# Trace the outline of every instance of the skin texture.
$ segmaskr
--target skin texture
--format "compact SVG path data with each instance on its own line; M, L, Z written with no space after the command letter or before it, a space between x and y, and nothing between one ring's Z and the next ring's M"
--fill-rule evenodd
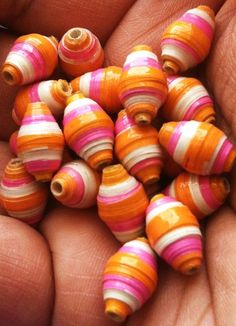
M52 204L38 229L34 229L16 220L0 215L0 325L17 326L30 326L115 325L104 316L101 289L101 275L107 260L120 246L108 230L97 217L96 212L92 210L73 210ZM0 23L9 29L0 31L0 42L1 46L0 63L2 64L17 34L36 32L55 35L59 37L70 27L79 26L90 28L105 44L106 64L122 65L125 57L133 45L140 43L151 45L156 52L160 54L159 41L163 29L186 10L201 4L209 4L216 12L217 28L212 50L208 59L197 71L214 96L218 112L218 123L232 139L236 141L236 116L235 112L236 100L235 92L236 86L235 63L236 41L236 4L234 0L221 1L211 0L206 1L186 0L176 2L169 0L115 0L111 2L107 0L81 1L73 0L69 2L55 1L23 0L15 1L1 0L0 5ZM236 257L235 253L236 239L235 197L236 169L234 168L230 178L232 190L228 203L206 221L203 230L205 237L205 263L200 273L190 277L185 277L176 273L163 263L160 263L160 279L158 289L150 301L138 312L127 320L126 325L204 326L219 325L235 325L236 317L235 305L236 301ZM11 119L11 110L17 88L6 86L0 79L0 140L0 177L7 162L11 156L6 141L15 127Z

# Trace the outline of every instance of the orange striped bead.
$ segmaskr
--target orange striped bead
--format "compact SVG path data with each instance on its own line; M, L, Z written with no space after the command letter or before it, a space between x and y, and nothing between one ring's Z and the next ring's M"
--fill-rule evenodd
M11 152L16 156L18 156L17 153L17 139L19 130L16 130L16 131L12 133L9 140L9 144Z

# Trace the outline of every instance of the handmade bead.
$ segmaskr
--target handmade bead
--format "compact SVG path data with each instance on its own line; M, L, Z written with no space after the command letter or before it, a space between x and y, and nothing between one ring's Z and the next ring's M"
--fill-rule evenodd
M167 99L164 105L161 109L161 113L165 120L170 121L192 120L203 121L211 123L215 121L215 113L212 100L209 95L207 91L200 81L194 78L180 77L175 76L167 78L168 84L168 94Z
M61 118L63 114L64 109L66 105L66 101L67 97L71 95L72 90L69 84L64 80L52 80L44 81L28 86L21 88L18 92L15 99L14 106L12 112L12 117L16 124L20 125L25 113L28 104L36 102L45 102L56 120L57 119Z
M159 142L164 147L177 163L181 165L186 170L191 173L202 175L221 174L221 173L230 171L234 162L236 156L236 152L233 145L222 131L211 124L206 122L190 121L184 121L180 122L173 122L165 123L159 132Z
M88 163L91 167L97 170L101 170L104 166L108 165L112 162L113 154L114 130L114 125L111 119L96 102L83 96L82 93L74 93L68 100L69 103L64 112L64 118L63 122L65 139L69 147Z
M186 274L191 274L196 272L201 267L202 261L202 247L201 234L198 222L195 216L191 212L188 207L173 198L160 194L153 197L147 209L146 226L146 233L151 246L157 253L161 257L176 270Z
M122 72L120 80L118 92L121 101L127 111L128 114L133 117L136 123L141 124L147 124L151 122L157 114L158 110L165 100L167 95L167 83L165 75L160 66L157 56L153 53L151 48L145 45L139 45L134 47L131 53L127 57Z
M28 172L32 174L38 181L47 181L51 180L53 173L58 170L61 164L64 146L64 138L62 132L47 106L44 102L36 102L28 104L27 109L20 128L17 140L18 155L23 161Z
M58 63L57 50L58 43L55 37L52 36L48 37L38 34L29 34L17 38L6 59L3 65L2 73L3 75L3 80L10 85L24 85L50 77Z
M213 37L215 25L215 18L213 10L207 6L199 6L184 13L184 15L166 28L162 36L161 43L161 56L164 63L163 68L168 74L173 75L186 70L197 65L205 59L209 52Z
M110 258L107 263L104 271L103 282L103 296L105 304L105 314L115 321L120 322L124 321L128 316L140 308L151 296L156 288L158 279L157 268L157 263L155 255L150 246L145 238L137 238L137 239L126 243L121 248L121 249Z
M230 191L230 187L229 183L226 178L219 176L198 176L193 174L187 173L181 173L177 178L172 181L172 183L163 190L162 193L168 196L175 198L179 201L186 205L191 211L194 215L200 219L212 213L218 209L224 202L226 198Z
M145 211L149 202L147 196L141 183L139 182L133 177L129 175L122 165L118 164L103 168L102 182L99 188L99 191L97 199L98 209L98 213L100 217L107 225L111 230L115 236L120 242L124 242L132 240L144 232L145 216Z
M118 87L119 81L121 74L122 68L114 66L110 66L110 67L99 69L92 72L89 72L71 81L73 92L80 91L87 97L91 98L95 101L104 109L109 113L115 113L119 111L122 107L120 100L118 96Z
M77 27L69 30L65 33L59 43L58 50L58 54L60 59L60 63L63 70L65 72L70 76L77 77L87 72L95 70L101 67L103 63L104 59L104 52L98 39L92 32L84 28L77 28Z
M17 158L10 160L6 167L1 181L0 188L0 197L1 205L6 211L10 216L21 220L29 224L34 224L42 219L44 210L47 203L48 192L46 187L42 184L36 181L26 170L21 160Z
M128 172L145 184L155 183L159 180L161 169L163 165L162 160L163 157L162 150L158 143L158 133L156 129L150 125L145 126L145 127L137 125L131 117L127 115L126 111L122 110L119 114L115 126L116 137L115 140L115 151L116 155Z
M17 142L18 132L19 132L17 129L16 131L12 133L10 137L9 142L10 149L13 155L14 154L15 156L19 156L17 154Z
M51 191L55 198L59 201L64 205L70 207L83 208L87 208L92 206L96 204L96 198L98 193L98 189L100 184L100 178L97 172L91 169L86 163L81 160L77 160L66 164L55 174L51 182Z

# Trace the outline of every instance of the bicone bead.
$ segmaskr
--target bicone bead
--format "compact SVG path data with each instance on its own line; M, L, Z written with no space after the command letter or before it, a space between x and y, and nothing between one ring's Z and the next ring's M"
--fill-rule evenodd
M215 18L214 11L207 6L200 6L189 10L182 15L179 19L168 26L163 33L161 41L161 55L163 63L163 68L168 74L173 75L186 70L197 65L205 59L209 52L214 34L215 22Z
M6 211L10 216L18 219L29 224L34 224L43 218L44 210L47 203L48 193L47 189L44 184L37 182L26 170L21 160L17 158L10 160L6 167L1 181L0 188L0 199L1 205Z
M203 257L202 256L202 245L201 234L198 222L195 216L191 212L189 208L175 199L162 194L158 194L152 198L146 212L146 233L151 246L157 253L157 254L176 270L184 274L191 274L196 272L201 266Z
M103 63L104 59L104 52L98 39L92 32L84 28L80 28L76 27L69 30L65 33L59 43L58 50L58 54L60 59L60 63L62 68L65 73L73 77L77 77L87 72L95 70L101 67Z
M173 158L178 163L186 170L191 173L202 175L220 174L224 172L229 172L233 165L236 156L236 152L233 145L222 131L210 123L194 121L183 121L181 122L170 122L163 124L163 125L159 132L159 142Z
M68 104L64 112L64 117L63 122L65 139L68 145L73 151L87 162L93 169L100 170L105 166L111 164L113 157L114 129L114 123L104 110L94 101L88 98L85 98L82 93L74 93L68 100Z
M12 85L23 85L35 82L50 77L56 67L58 62L58 58L57 49L58 43L55 37L51 36L49 37L38 34L29 34L17 38L6 59L3 65L2 72L3 78L7 84Z
M157 287L158 275L157 261L155 255L146 238L138 238L129 242L128 242L121 247L121 249L110 258L107 263L104 271L103 282L103 296L105 304L105 311L106 315L115 321L120 322L124 321L129 315L140 309L145 302L149 299Z
M60 80L52 80L44 81L28 86L21 88L18 92L16 96L12 112L12 117L16 124L20 125L25 113L28 104L36 102L44 102L48 107L55 118L58 119L62 117L66 104L67 97L71 95L72 91L71 87L66 80Z
M137 125L133 119L126 113L126 110L121 110L118 115L118 118L115 124L115 130L116 134L115 143L115 151L116 155L128 172L145 184L155 183L159 180L161 171L163 164L162 160L163 156L162 149L158 143L158 133L156 129L150 125L142 126Z
M127 57L123 67L118 90L120 99L128 114L133 117L136 123L141 124L147 124L151 122L157 114L160 107L165 101L167 94L167 83L165 75L158 61L157 57L149 46L143 45L139 45L134 47L131 53Z
M11 134L9 141L9 146L12 153L13 154L16 156L18 156L17 151L17 141L18 133L19 131L17 130Z
M142 184L133 177L129 175L122 165L118 164L107 167L103 169L102 180L97 198L98 212L99 216L107 225L118 240L123 243L134 239L144 233L145 217L145 211L148 205L149 201Z
M203 85L198 79L185 77L180 77L175 76L167 78L168 84L168 94L167 99L165 103L161 109L161 113L165 120L170 121L179 121L183 120L185 121L192 120L203 121L211 123L215 122L215 113L212 100L209 95L206 89Z
M64 165L54 176L51 182L51 191L55 198L59 201L64 205L69 207L82 208L86 208L91 207L96 204L96 199L100 183L100 178L97 172L91 169L86 163L81 160L76 160L71 162Z
M196 217L200 219L206 216L211 214L219 208L224 202L226 198L230 191L230 187L229 183L225 177L217 176L198 176L193 174L187 173L181 173L177 178L172 181L172 183L163 190L162 193L168 196L175 198L179 201L186 205Z
M17 140L18 155L22 159L27 171L33 175L37 180L45 182L51 180L52 176L60 167L62 159L64 147L64 138L61 130L47 106L44 102L36 102L28 104L26 112L22 121Z
M121 110L122 105L118 96L118 87L121 74L122 68L115 66L109 66L109 67L98 69L94 71L86 73L82 76L78 77L71 81L71 85L74 92L81 91L85 96L90 98L95 101L105 110L109 113L115 113Z

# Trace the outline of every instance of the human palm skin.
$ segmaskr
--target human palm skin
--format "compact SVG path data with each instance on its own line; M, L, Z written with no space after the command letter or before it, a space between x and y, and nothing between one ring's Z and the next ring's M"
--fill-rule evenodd
M106 261L120 246L97 216L95 210L72 210L53 203L48 206L47 214L37 230L21 222L3 215L0 216L0 326L21 326L25 325L44 326L97 325L106 326L115 324L104 316L102 296L102 274ZM236 45L236 0L219 1L175 0L114 0L72 1L22 0L16 1L0 0L0 24L8 27L10 32L2 30L0 34L0 59L2 63L15 38L14 34L37 32L60 37L66 30L74 26L81 26L91 29L105 45L106 65L121 65L133 45L144 43L152 46L154 50L160 53L159 42L163 29L186 10L201 4L208 4L215 10L217 26L212 51L206 63L196 70L205 82L215 98L218 114L218 123L234 142L236 138L236 92L236 65L235 61ZM126 325L145 326L188 326L196 325L203 326L220 325L231 326L236 325L236 214L235 189L236 171L230 175L232 191L228 203L215 214L207 219L203 229L205 244L205 262L201 271L196 275L188 277L176 273L163 263L160 263L159 284L156 293L143 308L127 320ZM1 78L0 83L0 155L0 174L11 156L6 141L14 128L10 113L16 89L5 85Z

